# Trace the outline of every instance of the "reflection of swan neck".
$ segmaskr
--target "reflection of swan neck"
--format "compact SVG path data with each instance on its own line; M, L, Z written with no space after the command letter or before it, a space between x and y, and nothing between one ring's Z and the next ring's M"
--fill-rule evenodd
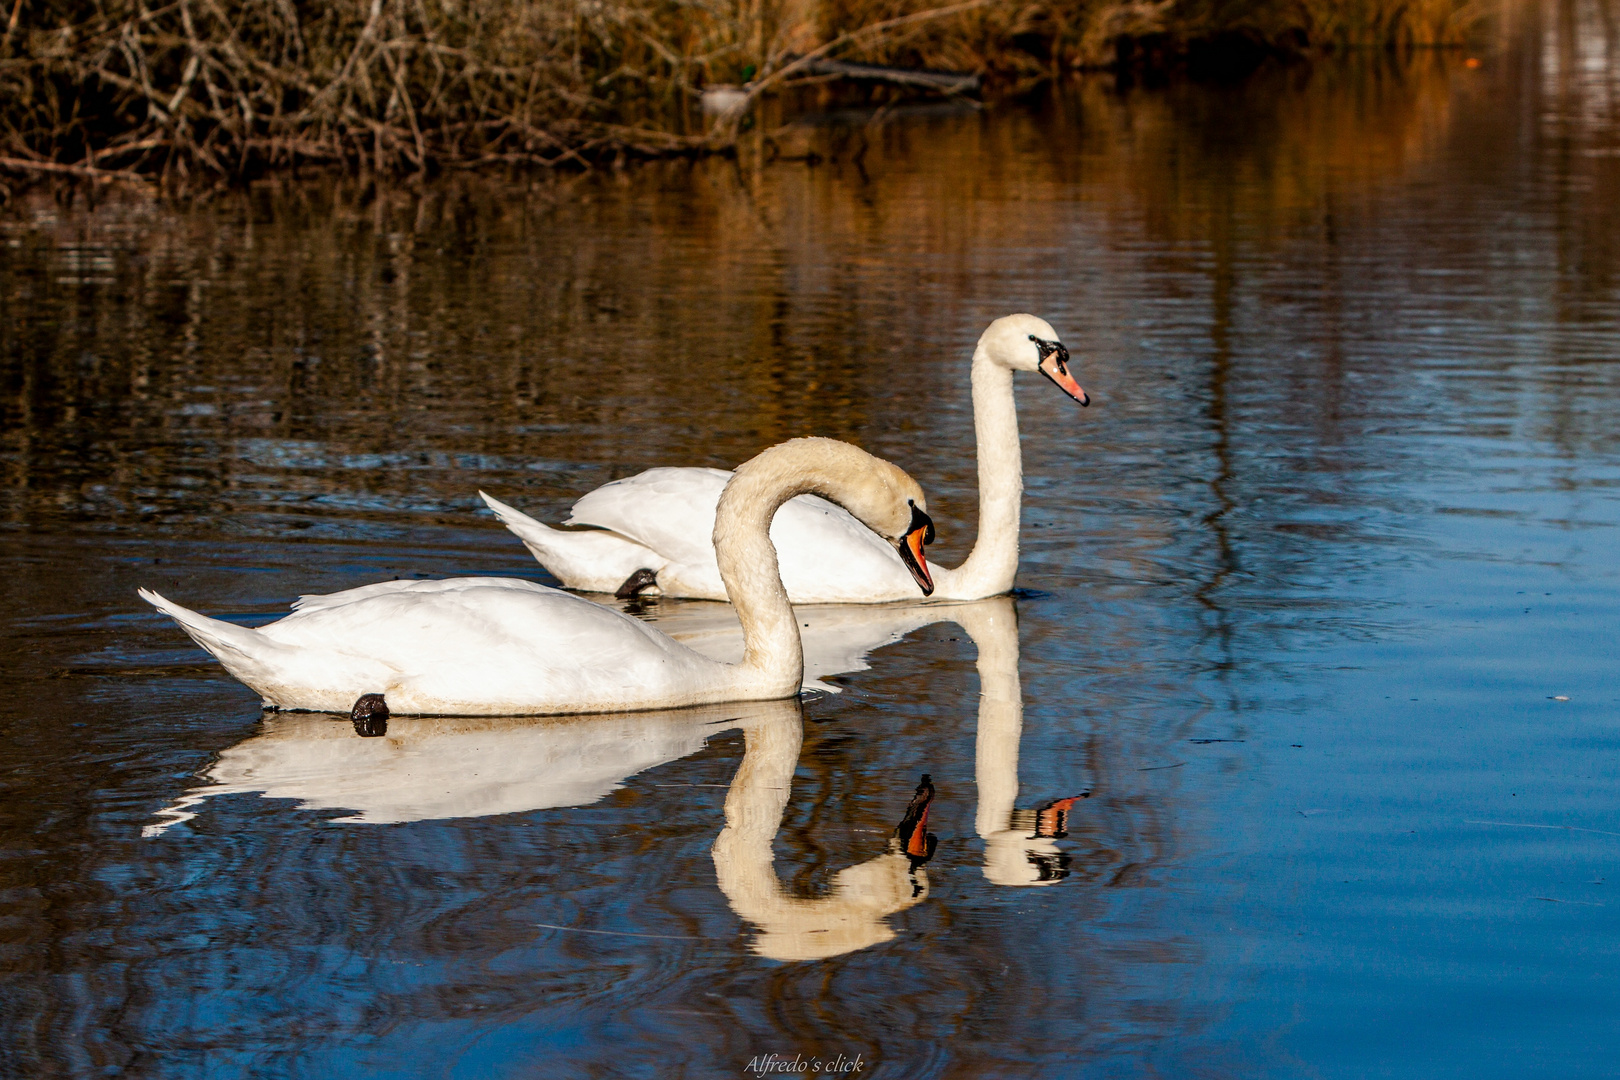
M726 829L716 844L717 853L723 842L730 845L763 845L768 859L770 846L778 829L790 795L791 783L802 745L802 722L797 715L767 722L746 730L744 756L728 792L725 804Z
M991 359L982 342L974 355L971 372L973 405L977 448L979 497L979 531L973 551L939 586L954 598L967 599L1003 594L1013 587L1018 563L1022 476L1021 451L1013 390L1013 371Z
M745 730L745 753L725 802L726 826L716 840L712 852L719 887L738 916L761 929L751 948L757 953L778 960L808 960L840 955L891 939L895 934L883 917L916 904L926 896L926 879L921 872L912 874L908 858L891 851L835 874L829 894L818 898L792 897L775 873L772 845L786 807L802 743L802 721L796 711Z
M1035 828L1020 828L1020 818L1029 817L1014 810L1019 792L1019 753L1023 719L1016 616L1011 598L999 597L959 608L954 617L976 644L980 693L975 765L978 799L975 821L976 830L985 843L984 874L993 883L1006 886L1051 884L1059 878L1043 869L1044 863L1060 854L1052 840L1034 837Z
M956 619L976 644L980 695L976 743L975 771L978 790L976 830L982 838L1007 830L1018 792L1018 762L1022 723L1022 704L1016 617L1011 599L1002 598L961 608Z

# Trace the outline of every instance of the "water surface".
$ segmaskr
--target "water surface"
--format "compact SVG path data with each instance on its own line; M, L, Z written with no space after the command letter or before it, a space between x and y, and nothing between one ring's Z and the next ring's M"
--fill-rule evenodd
M449 180L379 196L332 183L283 184L184 208L30 200L0 220L0 533L6 697L0 703L0 1072L24 1076L740 1076L756 1056L855 1059L877 1076L1603 1076L1613 1071L1620 990L1620 662L1620 74L1603 10L1569 4L1526 13L1471 68L1453 54L1267 72L1240 87L1069 88L1029 107L810 117L738 157L588 177ZM949 566L977 530L967 357L987 321L1015 309L1041 313L1065 336L1096 404L1082 412L1039 379L1019 382L1027 490L1020 590L1010 602L877 616L854 631L883 646L801 704L581 721L396 721L387 739L359 740L345 719L271 714L133 594L142 584L221 617L264 622L296 596L396 577L486 573L548 578L475 499L479 487L550 521L588 488L657 464L734 465L770 442L809 433L848 438L907 467L928 488ZM923 771L936 783L934 858L915 873L886 843ZM711 625L713 607L655 600L637 611L671 626ZM1038 809L1080 792L1062 836L1042 835Z

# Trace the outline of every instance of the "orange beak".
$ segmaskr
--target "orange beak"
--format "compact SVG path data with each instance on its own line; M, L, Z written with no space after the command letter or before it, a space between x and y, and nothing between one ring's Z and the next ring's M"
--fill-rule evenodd
M1090 399L1087 393L1068 370L1069 353L1061 343L1041 343L1043 355L1039 363L1039 371L1083 407L1088 406Z
M913 505L910 527L898 546L898 554L925 596L932 594L934 587L924 554L924 545L934 539L935 532L933 522L927 514Z

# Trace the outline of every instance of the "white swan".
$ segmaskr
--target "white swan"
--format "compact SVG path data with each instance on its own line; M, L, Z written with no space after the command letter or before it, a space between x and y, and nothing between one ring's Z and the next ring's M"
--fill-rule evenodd
M566 525L591 528L552 529L480 491L484 500L547 569L569 588L627 595L646 587L666 596L726 599L710 539L717 500L730 475L720 469L655 468L603 486L576 501ZM1010 592L1017 572L1022 481L1021 452L1012 383L1015 370L1038 371L1084 406L1090 399L1068 370L1068 354L1048 322L1019 313L996 320L983 333L973 355L971 378L978 457L980 512L978 541L966 561L956 569L934 568L935 594L941 599L975 599ZM847 513L824 500L802 495L782 508L770 533L779 551L783 581L792 603L878 603L915 597L910 579L896 553Z
M139 595L175 620L237 678L261 694L267 706L345 712L362 693L382 693L394 714L503 715L622 711L795 696L801 685L803 661L799 626L781 582L768 530L781 504L799 493L816 492L835 498L899 548L922 592L931 589L922 550L933 529L920 486L898 467L836 440L813 438L780 443L739 467L718 505L713 543L744 634L745 652L740 664L726 664L697 653L634 618L567 593L516 579L484 578L385 582L326 596L300 598L292 615L254 630L202 616L145 589Z

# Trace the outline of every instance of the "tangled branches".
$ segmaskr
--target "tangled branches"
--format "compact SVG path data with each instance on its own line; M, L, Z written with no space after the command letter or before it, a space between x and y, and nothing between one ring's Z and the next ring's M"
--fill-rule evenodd
M1065 68L1108 65L1122 43L1237 39L1332 44L1455 41L1478 0L750 0L0 0L0 101L0 171L71 177L158 178L170 185L238 181L272 170L315 164L361 173L398 175L500 163L547 166L718 149L735 139L745 113L760 95L826 76L814 66L832 56L999 74L1008 81L1047 77ZM718 83L742 84L741 104L708 127L691 106L701 88Z
M737 20L719 17L699 0L653 6L595 0L539 4L517 0L180 0L154 7L141 0L16 0L0 54L0 138L11 167L80 175L156 174L167 180L234 179L302 162L334 164L362 172L403 173L498 161L551 165L621 153L666 153L702 145L704 135L682 132L684 95L709 66L739 50Z

